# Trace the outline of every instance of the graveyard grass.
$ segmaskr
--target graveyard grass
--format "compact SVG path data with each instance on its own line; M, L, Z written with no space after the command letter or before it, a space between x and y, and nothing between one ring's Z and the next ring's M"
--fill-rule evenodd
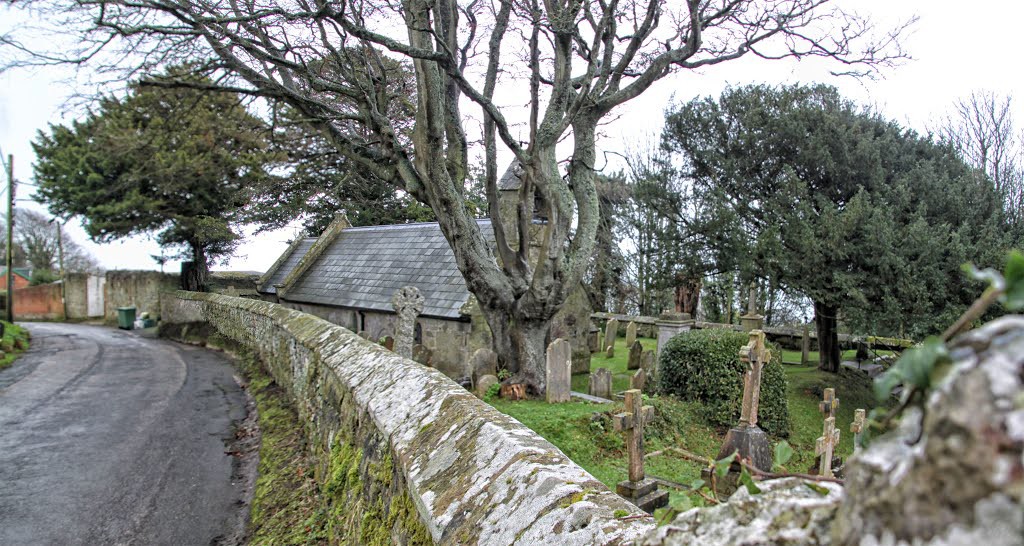
M0 342L0 350L4 351L4 355L0 362L0 371L12 365L15 360L29 347L29 334L27 330L15 324L9 323L5 321L1 321L4 327L4 334Z
M623 435L612 428L611 415L624 411L621 400L611 404L595 404L579 401L560 404L548 404L543 401L524 401L514 402L493 398L488 400L494 407L518 420L558 447L570 458L612 489L627 477L628 467ZM791 421L789 443L796 453L786 467L789 472L806 472L815 465L815 441L822 434L823 418L817 407L825 387L835 388L840 404L837 414L837 426L842 432L837 454L845 459L853 452L852 434L849 430L855 408L871 409L875 404L870 379L856 371L846 370L837 375L820 371L814 366L805 367L785 365ZM670 447L678 447L708 458L716 457L727 430L710 426L701 418L698 403L679 401L671 396L646 397L645 403L655 407L655 419L645 430L645 453L650 453ZM700 478L700 465L667 453L645 458L646 475L671 481L685 486ZM613 375L613 392L621 392L628 387L630 373L626 369L628 353L623 337L616 339L615 357L608 359L603 352L593 354L590 369L609 368ZM578 374L572 378L572 390L587 393L589 374ZM639 338L645 350L654 350L657 340ZM686 493L686 488L678 490L667 489L675 496Z

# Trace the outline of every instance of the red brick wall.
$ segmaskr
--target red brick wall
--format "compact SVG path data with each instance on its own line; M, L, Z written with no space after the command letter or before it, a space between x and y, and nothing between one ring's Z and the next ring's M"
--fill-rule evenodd
M16 320L47 319L62 319L64 314L61 299L61 285L57 283L52 283L18 289L14 290L14 314Z

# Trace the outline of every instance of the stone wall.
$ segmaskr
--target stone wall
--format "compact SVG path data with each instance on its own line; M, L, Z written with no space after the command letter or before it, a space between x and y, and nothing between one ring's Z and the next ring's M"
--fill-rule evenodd
M106 276L104 303L104 319L111 322L116 321L116 309L120 307L136 306L136 317L140 316L144 311L156 316L160 311L160 296L162 292L175 290L179 287L179 277L175 274L167 274L154 271L107 271Z
M67 318L72 319L82 319L88 317L88 289L87 285L89 274L85 273L70 273L65 276L65 296L67 312Z
M209 325L219 335L253 352L294 400L301 419L306 423L310 446L321 462L319 476L326 492L340 495L330 514L352 522L353 535L340 542L371 543L365 533L401 544L416 542L424 531L434 542L444 544L622 544L638 539L653 528L650 518L628 519L643 512L614 494L552 445L519 423L483 403L436 370L416 364L325 320L268 302L209 294L179 292L163 300L164 331L181 333L193 325Z

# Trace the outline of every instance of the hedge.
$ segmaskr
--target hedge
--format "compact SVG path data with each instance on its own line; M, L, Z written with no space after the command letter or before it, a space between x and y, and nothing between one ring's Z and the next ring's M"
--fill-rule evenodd
M659 382L660 392L673 395L683 400L700 402L705 419L713 425L727 427L738 424L742 404L744 364L738 358L739 351L748 341L748 334L724 329L708 329L683 332L670 339L662 350L659 365ZM781 362L781 350L769 343L772 356L770 362L763 368L759 401L758 426L776 437L789 437L789 417L786 382Z

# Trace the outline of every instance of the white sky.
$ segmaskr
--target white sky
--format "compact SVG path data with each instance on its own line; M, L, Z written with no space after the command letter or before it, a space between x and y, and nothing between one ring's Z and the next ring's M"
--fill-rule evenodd
M660 133L664 109L673 98L684 102L698 96L717 96L726 85L742 85L750 83L786 83L819 81L836 85L848 98L875 105L887 116L921 131L945 113L954 101L978 89L1017 96L1013 106L1018 127L1024 126L1024 72L1021 68L1020 21L1024 20L1024 3L1005 0L987 2L982 15L962 2L918 0L847 0L839 3L873 18L882 28L917 14L920 19L903 45L914 59L885 73L884 80L868 81L829 77L828 66L817 62L771 62L750 58L668 77L640 97L616 111L619 118L604 128L605 138L598 145L605 150L622 151ZM15 179L31 182L31 165L35 159L30 144L39 130L45 130L48 123L69 123L72 118L64 105L74 90L59 82L75 75L64 67L17 71L0 75L0 146L5 154L14 154ZM137 237L106 245L92 244L74 219L69 226L73 238L87 248L108 269L159 269L150 256L161 254L153 238ZM222 269L264 271L273 263L297 230L287 229L252 237L249 229L245 242ZM5 6L0 8L0 34L5 33L22 18ZM22 186L17 194L21 200L31 195L31 187ZM39 204L19 200L15 205L43 209ZM167 271L177 271L180 265L173 261L166 266Z

